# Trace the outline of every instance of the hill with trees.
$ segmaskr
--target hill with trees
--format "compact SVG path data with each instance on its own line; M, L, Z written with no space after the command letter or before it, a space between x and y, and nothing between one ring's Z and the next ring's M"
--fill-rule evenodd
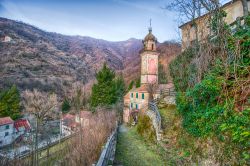
M55 33L46 32L35 27L24 23L2 18L0 18L0 75L1 76L0 83L0 88L8 88L15 84L21 91L27 89L38 89L42 91L52 92L56 92L59 97L65 96L67 90L70 85L75 82L80 82L87 85L87 90L90 91L95 78L95 73L101 69L104 62L113 70L117 73L122 73L126 84L127 84L132 80L138 79L140 71L140 59L139 52L142 48L142 44L140 40L132 38L126 41L112 42L99 39L95 39L90 37L72 36L68 36ZM176 55L176 51L180 52L180 45L172 42L167 42L165 43L158 43L159 47L158 48L161 53L160 59L164 64L164 69L166 70L170 59ZM10 37L11 41L5 43L2 39L7 36Z

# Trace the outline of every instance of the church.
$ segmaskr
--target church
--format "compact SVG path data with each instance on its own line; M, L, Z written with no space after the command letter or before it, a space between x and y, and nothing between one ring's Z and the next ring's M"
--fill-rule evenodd
M149 32L145 37L143 41L142 41L144 46L142 50L140 51L141 63L141 77L140 75L141 82L141 86L138 88L134 88L129 91L124 97L123 122L127 123L132 120L136 121L137 116L134 116L134 114L138 114L141 111L146 111L148 108L148 104L150 100L151 96L150 95L150 89L152 85L159 87L158 86L158 62L159 54L156 49L157 38L152 34L152 29L150 25L149 30Z

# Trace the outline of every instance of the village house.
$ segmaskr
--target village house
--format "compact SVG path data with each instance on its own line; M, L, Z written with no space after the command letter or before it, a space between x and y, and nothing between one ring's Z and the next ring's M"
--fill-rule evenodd
M198 42L208 38L212 33L212 32L209 25L210 15L211 17L210 13L207 13L191 21L185 23L179 27L181 29L182 37L182 51L183 51L187 48L193 45L196 39L197 38L198 38ZM225 11L227 15L224 19L224 20L227 24L231 25L231 28L234 29L236 28L236 24L233 24L237 21L239 21L241 25L242 23L243 9L242 2L239 0L233 0L221 6L221 9ZM248 0L248 9L250 9L250 1ZM195 25L197 27L197 31L195 27Z
M10 144L13 142L15 136L14 133L14 121L9 117L2 117L4 118L0 118L0 147Z
M74 115L70 114L69 113L63 116L62 121L62 135L70 135L77 131L79 126L80 126L80 121L82 127L86 127L89 126L90 121L89 123L91 116L92 118L92 112L88 111L81 111L80 113L80 117L78 114Z
M31 127L28 121L29 120L23 119L19 119L15 121L14 121L9 117L2 117L4 118L0 118L0 147L8 145L12 143L18 138L19 141L22 140L22 137L25 133L30 131Z
M3 42L11 42L12 40L12 38L11 37L6 35L5 37L4 35Z
M75 121L75 117L76 119L75 115L67 114L63 116L62 121L62 135L70 135L74 133L76 131L77 123Z
M26 133L30 132L31 130L31 126L28 120L26 119L19 119L14 122L15 138L18 138L19 140L19 141L23 139L23 135Z

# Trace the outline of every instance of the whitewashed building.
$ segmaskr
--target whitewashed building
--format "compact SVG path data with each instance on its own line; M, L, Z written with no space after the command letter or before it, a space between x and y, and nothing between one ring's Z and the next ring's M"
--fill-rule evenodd
M19 119L15 121L14 121L9 117L2 117L4 118L0 118L0 147L2 147L10 144L14 142L15 140L20 141L23 139L23 135L31 130L31 127L28 121L29 120L23 119Z
M3 117L5 118L0 118L0 147L5 146L12 143L13 142L15 138L14 121L9 117Z

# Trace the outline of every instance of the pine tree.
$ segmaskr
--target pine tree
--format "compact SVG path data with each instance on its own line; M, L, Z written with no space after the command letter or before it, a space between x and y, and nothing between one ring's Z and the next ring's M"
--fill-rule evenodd
M14 84L10 89L0 92L0 117L4 117L9 116L14 120L20 117L21 116L20 111L20 94L16 86Z
M118 98L116 90L116 86L115 75L114 71L110 70L107 66L108 65L104 64L102 69L96 74L97 84L94 84L92 88L92 94L90 99L90 103L92 107L94 107L104 105L110 105L115 104Z
M136 88L139 88L140 86L140 78L136 80Z
M62 112L65 113L69 112L69 111L71 107L69 100L67 98L65 99L64 100L62 104Z
M132 80L129 85L128 87L128 91L132 89L134 85L134 81Z
M120 100L121 101L124 95L125 91L125 84L124 80L122 76L118 76L120 77L116 78L115 83L116 87L116 91L118 100Z

